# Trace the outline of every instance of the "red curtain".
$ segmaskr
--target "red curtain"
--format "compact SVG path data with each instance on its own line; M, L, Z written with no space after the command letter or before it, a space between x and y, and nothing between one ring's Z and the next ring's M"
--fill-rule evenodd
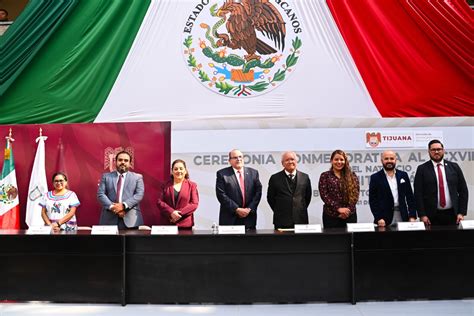
M101 208L96 196L99 181L102 173L110 170L111 159L116 155L106 149L131 148L134 152L133 166L132 170L143 175L145 187L145 196L140 204L144 219L145 225L153 225L159 223L160 218L156 206L157 197L158 193L156 189L160 183L169 179L171 152L170 148L171 132L171 124L167 122L140 122L138 123L109 123L75 124L11 125L0 125L0 138L9 133L9 127L13 129L15 164L15 168L17 177L20 205L21 228L26 228L25 219L29 182L37 145L35 141L41 126L43 134L49 138L45 141L46 173L48 186L51 191L51 177L60 165L59 142L63 147L63 157L67 164L68 185L77 195L81 203L76 214L79 227L97 225L99 221ZM3 162L3 149L0 163ZM3 139L0 144L4 145Z
M473 58L474 12L470 9L465 0L345 0L326 0L333 16L372 98L380 113L384 117L470 116L474 116L474 62Z

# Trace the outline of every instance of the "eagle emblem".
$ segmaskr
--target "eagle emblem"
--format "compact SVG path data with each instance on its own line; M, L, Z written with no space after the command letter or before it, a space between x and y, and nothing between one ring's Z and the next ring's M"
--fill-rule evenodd
M2 184L4 183L0 184L0 203L9 204L13 203L17 197L18 195L18 190L16 187L11 184Z
M248 54L244 56L247 61L262 58L256 52L264 55L268 55L278 52L275 48L269 45L257 37L257 31L274 42L276 48L284 50L286 32L285 27L285 23L281 15L275 7L267 0L227 0L218 10L216 15L225 19L229 16L226 23L226 28L229 34L217 34L218 39L217 46L225 46L234 49L244 49Z
M222 2L201 1L195 5L185 24L183 35L184 54L185 62L196 78L212 90L226 96L239 97L256 96L264 92L268 92L285 80L293 70L300 57L302 44L301 35L303 28L296 11L288 2L284 2L284 8L277 2L273 3L269 0L226 0Z

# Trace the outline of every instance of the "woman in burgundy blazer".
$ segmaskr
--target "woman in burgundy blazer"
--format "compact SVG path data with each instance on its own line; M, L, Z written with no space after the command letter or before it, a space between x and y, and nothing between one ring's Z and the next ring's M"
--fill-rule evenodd
M165 225L176 225L180 228L187 229L191 229L194 224L193 212L198 208L199 198L197 188L197 184L189 180L189 174L187 170L185 162L181 159L177 159L172 164L171 180L163 184L160 188L158 194L158 200L157 204L160 214L161 219L160 222Z

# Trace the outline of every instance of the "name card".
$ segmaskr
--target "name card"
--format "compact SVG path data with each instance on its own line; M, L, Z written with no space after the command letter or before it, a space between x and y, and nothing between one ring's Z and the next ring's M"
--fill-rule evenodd
M33 226L29 228L26 233L30 235L47 235L51 234L52 230L53 229L49 226Z
M294 228L295 233L321 233L322 231L322 229L321 224L295 224L295 230Z
M420 230L425 230L425 226L423 222L398 222L397 225L398 230L401 231Z
M462 220L461 222L460 220L460 225L462 229L474 229L474 220Z
M347 223L347 231L350 232L366 232L375 231L375 225L372 223Z
M94 235L117 235L118 233L118 226L116 225L93 225L92 227L91 234Z
M153 225L151 228L151 235L177 235L178 233L178 227L176 226L169 226Z
M218 226L218 234L245 234L245 226L243 225L222 225Z

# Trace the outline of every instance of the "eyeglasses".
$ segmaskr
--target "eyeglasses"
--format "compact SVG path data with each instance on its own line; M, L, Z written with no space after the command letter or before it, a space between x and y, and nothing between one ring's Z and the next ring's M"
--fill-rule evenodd
M443 148L433 148L429 150L432 152L440 152L444 150Z
M230 157L230 159L235 159L233 160L241 159L244 157L242 156L236 156L234 157Z
M54 183L63 183L66 181L64 180L54 180Z

